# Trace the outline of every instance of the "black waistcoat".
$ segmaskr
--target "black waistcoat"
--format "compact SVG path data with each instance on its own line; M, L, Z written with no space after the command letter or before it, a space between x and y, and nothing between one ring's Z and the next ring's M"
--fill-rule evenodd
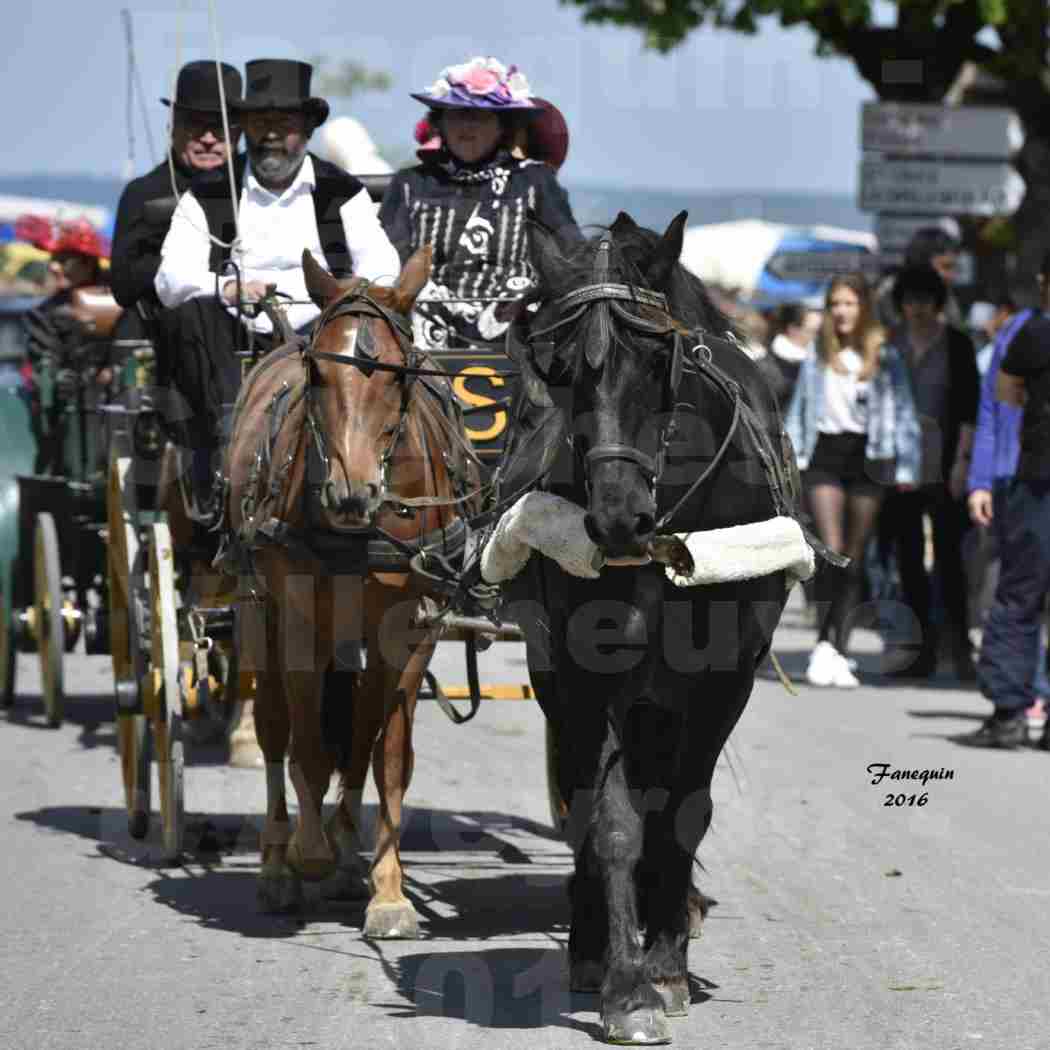
M342 169L309 153L312 160L316 182L313 197L320 242L330 271L337 277L346 277L352 274L352 264L339 211L341 207L363 189L363 184ZM211 234L227 244L233 241L236 232L230 195L228 168L224 167L194 177L192 189L205 214ZM212 272L219 272L230 255L230 249L212 242L209 265ZM247 159L245 153L235 157L234 175L237 196L240 203Z

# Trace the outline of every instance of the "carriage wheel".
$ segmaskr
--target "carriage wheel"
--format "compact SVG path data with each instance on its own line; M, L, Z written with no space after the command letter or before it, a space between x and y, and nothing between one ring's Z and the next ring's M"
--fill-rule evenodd
M44 511L37 516L34 540L34 622L41 665L43 699L48 725L56 729L62 724L64 703L63 657L65 649L65 637L60 559L57 532L53 516Z
M7 595L0 588L0 706L7 708L13 706L15 695L16 667L16 647L14 643L10 604Z
M568 820L568 808L561 794L558 784L558 743L556 735L550 722L545 723L545 750L547 785L549 803L552 823L555 830L564 836Z
M141 574L137 507L135 501L133 466L126 434L114 437L109 466L107 495L108 563L107 589L110 623L110 648L115 680L117 731L129 831L132 837L142 840L148 832L151 796L151 743L148 720L142 709L142 683L145 670L145 660L138 642L137 617L132 613L138 598L136 583Z
M182 852L185 824L184 799L184 747L182 731L183 714L173 548L169 529L166 521L152 524L150 536L150 643L151 659L150 680L154 733L157 751L161 811L165 859L176 861Z

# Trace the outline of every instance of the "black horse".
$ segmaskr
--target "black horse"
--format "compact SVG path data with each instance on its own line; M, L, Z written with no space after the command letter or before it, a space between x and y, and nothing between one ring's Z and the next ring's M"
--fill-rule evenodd
M619 1044L669 1043L668 1017L688 1012L688 898L695 852L711 821L711 780L717 759L746 704L787 597L783 572L734 583L678 588L668 580L663 563L645 563L663 535L751 523L794 511L798 475L783 469L782 427L772 394L700 282L678 263L686 214L678 215L662 237L638 226L622 212L610 230L564 255L552 234L533 230L532 259L541 281L536 314L520 313L510 345L523 374L520 397L557 401L571 438L561 443L566 461L549 469L547 488L587 509L585 527L608 561L597 580L569 576L552 560L534 556L512 589L512 606L529 639L530 672L537 696L558 741L558 783L569 808L569 836L576 854L571 883L570 979L573 990L599 991L605 1039Z

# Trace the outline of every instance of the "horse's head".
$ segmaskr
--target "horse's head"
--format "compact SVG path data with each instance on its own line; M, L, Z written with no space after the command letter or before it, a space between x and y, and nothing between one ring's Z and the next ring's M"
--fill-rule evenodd
M552 235L540 228L533 229L532 254L542 287L542 306L529 326L530 364L553 385L571 386L573 444L587 487L586 530L612 563L645 557L657 520L657 482L662 468L682 365L684 330L671 318L671 302L686 217L683 211L660 237L639 227L622 212L611 228L566 258Z
M308 292L323 311L307 359L310 371L308 401L308 478L317 489L323 526L334 530L359 529L370 526L392 490L395 459L405 459L407 438L405 433L413 380L400 369L412 363L410 312L417 295L429 277L432 251L428 245L409 258L392 289L377 286L361 280L339 281L317 264L309 253L304 251L303 262Z

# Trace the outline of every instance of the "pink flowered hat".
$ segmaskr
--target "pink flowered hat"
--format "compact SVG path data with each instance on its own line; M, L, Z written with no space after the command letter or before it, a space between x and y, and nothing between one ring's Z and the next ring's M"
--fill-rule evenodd
M539 112L539 108L533 103L531 88L524 74L515 66L506 67L495 58L478 56L458 65L446 67L435 82L423 92L410 94L413 98L433 108L477 108L498 111L514 110Z

